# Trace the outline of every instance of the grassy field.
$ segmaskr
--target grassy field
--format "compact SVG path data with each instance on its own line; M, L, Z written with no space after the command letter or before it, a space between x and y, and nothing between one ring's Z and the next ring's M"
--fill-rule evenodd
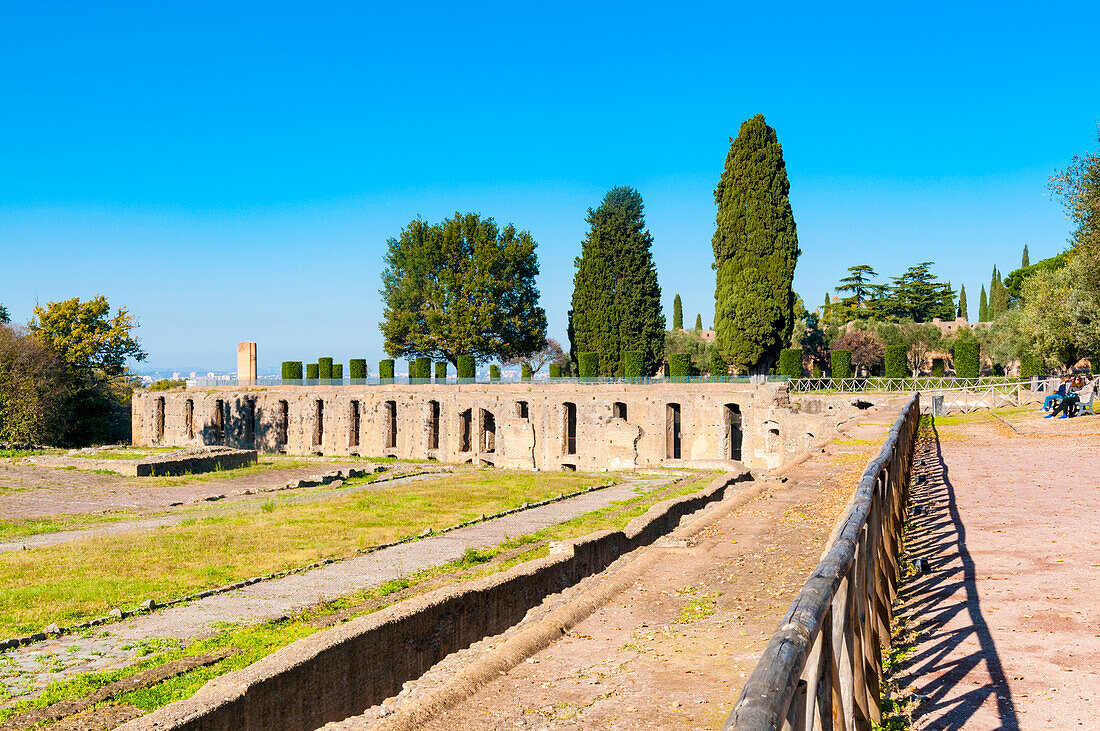
M190 519L176 526L89 539L63 545L0 554L0 637L37 631L52 621L64 625L104 614L114 606L131 607L149 598L162 601L254 576L300 566L324 558L345 557L360 549L438 528L607 481L608 475L556 474L479 470L412 483L386 484L366 492L305 504L288 504L286 500L271 501L269 509L254 513Z
M515 565L547 554L546 539L564 539L606 529L619 529L659 501L696 492L708 485L717 473L700 472L680 482L650 490L534 534L509 539L495 547L470 550L459 560L411 574L402 578L322 604L289 619L249 626L230 627L215 636L185 645L170 641L150 644L148 656L131 666L117 670L89 673L50 685L41 696L32 701L18 702L0 710L0 721L29 708L42 706L67 698L85 696L104 685L185 656L201 655L224 648L235 648L239 653L210 666L196 668L154 686L127 693L114 701L150 710L190 696L212 678L244 667L296 640L319 631L313 620L378 599L369 610L350 612L345 619L367 614L393 604L405 595L397 596L400 592L424 590L501 571ZM506 561L492 561L502 553L537 543L526 551L519 551ZM583 476L569 475L575 479L590 479Z

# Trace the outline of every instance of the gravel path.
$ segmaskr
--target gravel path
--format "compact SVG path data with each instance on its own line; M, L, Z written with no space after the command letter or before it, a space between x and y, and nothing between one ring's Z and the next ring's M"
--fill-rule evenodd
M2 656L8 667L0 670L0 681L14 693L31 693L52 681L76 673L128 665L139 651L135 645L142 640L170 638L187 640L209 635L228 622L260 623L300 611L319 602L329 600L459 558L468 547L491 547L510 537L518 537L607 506L611 502L632 497L639 490L648 491L677 479L672 476L635 478L613 486L421 540L403 544L292 575L105 625L106 636L64 636L11 650Z
M989 417L937 420L938 439L925 452L928 485L914 494L914 502L928 505L928 515L916 518L909 539L910 559L927 557L932 571L911 581L902 589L903 613L917 638L899 680L924 698L916 709L915 728L1100 729L1100 578L1100 450L1100 417L1043 422L1037 413L1015 415L1013 421L1043 435L1019 435Z

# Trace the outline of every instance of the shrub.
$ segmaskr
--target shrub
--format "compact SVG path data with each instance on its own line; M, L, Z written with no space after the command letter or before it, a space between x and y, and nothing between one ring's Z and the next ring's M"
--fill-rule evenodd
M319 365L316 363L306 364L306 378L309 380L317 380L319 377Z
M802 365L802 350L794 348L786 348L781 350L779 361L779 375L785 376L789 378L801 378L803 372Z
M978 342L963 342L956 344L953 352L956 376L962 378L977 378L980 373L980 346Z
M282 380L302 380L303 366L302 362L296 361L284 361L282 364Z
M391 380L394 378L395 370L395 361L392 359L384 359L379 362L379 377L382 379L387 379Z
M549 378L562 378L562 370L560 365L556 364L549 364Z
M365 379L367 376L367 368L365 359L351 359L349 363L349 377L354 380L359 379Z
M1090 360L1090 373L1094 375L1100 374L1100 357L1094 355Z
M943 358L933 358L932 363L931 376L941 378L945 376L945 363Z
M335 380L343 380L343 363L334 363L332 366L332 378Z
M583 352L578 354L578 362L579 376L582 378L593 378L599 376L599 357L597 352Z
M490 380L495 381L501 380L501 374L500 367L495 364L490 364Z
M319 372L318 377L323 380L331 379L333 376L333 359L330 357L322 357L318 359L318 364Z
M431 378L431 359L426 356L418 356L415 360L415 377L419 379L428 380Z
M691 358L689 353L673 353L669 355L669 376L673 378L683 378L690 377L692 368Z
M521 364L521 380L528 381L532 380L533 376L533 370L530 364L523 363L525 364Z
M888 378L904 378L909 375L908 368L908 345L892 345L885 348L885 376Z
M168 391L177 388L186 387L186 379L160 379L150 384L147 390L154 391Z
M851 351L847 350L833 350L831 353L831 377L835 379L849 378L853 376L852 365Z
M724 377L728 376L728 365L716 348L711 354L710 369L711 373L711 377Z
M621 366L623 376L629 378L638 378L643 376L644 353L641 351L635 351L623 351Z
M823 378L823 373L820 367L815 364L812 370L812 378Z
M446 361L439 361L434 364L435 376L436 381L445 381L447 377L447 371L448 365Z
M1021 377L1030 379L1033 376L1045 376L1045 370L1041 361L1037 358L1031 355L1023 355L1021 358Z
M459 355L457 358L457 375L459 379L474 379L476 376L476 362L473 355Z

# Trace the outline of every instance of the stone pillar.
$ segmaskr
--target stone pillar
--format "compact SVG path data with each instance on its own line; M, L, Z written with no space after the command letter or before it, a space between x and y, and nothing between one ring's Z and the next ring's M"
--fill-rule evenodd
M256 381L257 375L257 345L255 342L243 341L238 343L237 354L237 375L238 383L242 385Z

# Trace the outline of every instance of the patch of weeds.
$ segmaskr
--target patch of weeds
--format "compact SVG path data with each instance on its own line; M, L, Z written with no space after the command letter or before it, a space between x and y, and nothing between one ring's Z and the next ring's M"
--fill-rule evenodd
M34 450L12 449L0 449L0 458L11 458L16 459L24 457L41 455L49 453L45 450Z
M682 592L692 594L693 598L681 609L676 624L687 624L695 620L704 619L713 615L716 610L716 604L719 592L698 593L701 587L692 587Z
M276 503L274 499L269 498L263 502L261 508L264 513L273 513L276 507Z

